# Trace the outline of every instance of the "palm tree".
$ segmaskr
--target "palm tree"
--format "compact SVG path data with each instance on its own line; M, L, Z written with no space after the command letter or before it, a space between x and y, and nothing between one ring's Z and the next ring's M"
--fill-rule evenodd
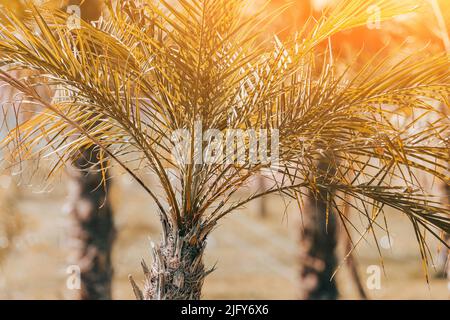
M245 4L242 0L180 0L177 7L163 0L157 3L150 1L119 1L108 5L109 13L94 26L82 22L82 29L69 30L65 24L66 15L60 12L32 9L35 28L7 13L0 32L0 66L38 70L43 83L62 86L72 94L64 102L48 103L23 79L16 79L6 71L0 71L0 79L22 92L25 98L41 105L44 111L15 128L3 142L19 160L56 155L58 160L52 171L53 175L79 156L78 151L94 146L98 149L97 165L105 182L105 169L115 164L132 176L156 203L162 227L162 238L160 244L152 244L153 261L151 267L142 262L145 279L143 291L130 278L137 299L198 299L206 276L212 271L204 266L203 255L209 235L223 217L261 196L277 193L300 200L307 194L325 202L329 213L342 218L342 211L331 196L363 204L358 210L368 223L367 232L374 232L385 207L391 207L407 215L413 225L424 262L429 261L424 232L439 236L435 229L450 232L449 208L422 193L412 173L413 168L424 171L448 183L448 169L438 163L449 161L448 147L441 137L445 130L444 117L432 124L432 129L410 131L395 127L388 116L406 107L428 113L436 112L424 97L445 102L443 95L450 92L449 57L443 54L426 58L417 53L395 62L373 60L356 74L337 70L327 47L321 46L332 34L364 24L367 19L367 7L376 3L387 18L409 9L395 1L381 0L346 0L284 44L278 38L261 44L259 33L267 19L262 12L246 18L241 11ZM271 185L264 191L239 199L235 196L263 167L273 172ZM266 143L272 147L267 160L253 163L255 142L262 150ZM148 187L144 172L155 172L162 190L160 194ZM247 130L247 138L220 142L231 130ZM221 157L226 145L237 153ZM329 169L316 165L326 155Z
M115 233L113 214L109 195L110 189L110 176L108 171L101 168L107 163L100 161L100 149L94 145L81 150L67 171L70 178L67 208L72 218L71 235L73 247L73 261L80 267L81 287L78 293L78 297L83 300L104 300L111 299L111 287L113 272L111 256ZM95 21L100 17L103 1L97 0L82 1L78 0L69 0L66 5L79 5L82 19L88 22Z
M300 236L300 298L303 300L336 300L338 297L338 289L332 273L336 270L337 264L336 249L338 236L337 219L336 214L328 211L331 207L327 204L328 198L335 196L327 190L319 186L316 193L310 192L304 202L304 208L302 214L302 228ZM318 171L325 171L332 167L324 156L319 162L318 167Z
M338 241L337 222L334 215L330 215L327 222L327 204L322 198L310 193L303 202L299 241L299 290L299 298L305 300L318 299L322 300L327 299L337 299L338 295L338 290L335 279L332 276L337 267L337 250ZM275 33L282 39L289 37L291 32L306 24L311 17L319 15L312 0L299 0L292 3L292 6L281 15L272 25ZM270 2L270 9L280 8L290 2L286 0L275 0ZM325 190L318 190L317 193L321 195L326 195ZM323 161L318 166L326 164L326 159L322 159ZM346 261L352 262L351 258Z
M332 276L337 267L336 250L337 238L333 240L329 237L337 237L335 230L336 221L331 221L330 226L325 226L326 208L326 203L313 197L304 203L304 209L302 213L303 219L311 223L302 223L300 242L301 257L300 261L301 289L300 296L306 299L337 298L337 293L335 280ZM391 28L394 30L371 30L366 26L357 28L341 35L333 36L332 41L334 51L355 56L364 44L364 55L360 55L359 59L367 58L366 54L377 54L386 44L386 40L382 40L388 36L392 40L403 41L397 29L409 30L415 28L411 32L419 42L422 38L426 42L432 40L434 47L430 46L430 50L438 48L443 49L449 45L445 19L440 9L439 0L421 2L422 7L419 16L425 17L430 15L430 8L434 10L441 32L433 33L434 25L427 22L419 27L414 26L414 22L406 25L396 24L397 28ZM313 11L313 1L307 0L297 0L287 14L279 19L284 22L275 28L285 30L290 24L285 22L295 20L296 25L306 23L309 17L305 12ZM360 297L367 298L357 272L357 263L354 256L351 242L347 237L342 239L348 252L346 262ZM441 260L446 262L448 254L447 250L441 250ZM280 6L288 1L271 1L271 5ZM442 181L443 194L447 194L444 189L449 186ZM329 6L335 5L336 1L329 1L325 4ZM440 46L442 36L444 46ZM317 223L310 222L322 219ZM323 208L321 212L317 212L319 208ZM441 271L444 275L446 271ZM320 230L316 229L321 226ZM325 232L327 228L329 232Z

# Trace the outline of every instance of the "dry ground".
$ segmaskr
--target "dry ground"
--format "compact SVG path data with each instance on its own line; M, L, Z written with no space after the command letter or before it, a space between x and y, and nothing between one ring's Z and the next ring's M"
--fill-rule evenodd
M297 233L299 226L299 216L294 204L284 213L284 202L277 198L269 199L270 216L263 220L254 213L258 204L252 204L247 208L224 219L209 241L206 259L206 266L217 264L217 270L207 278L204 289L204 298L215 299L295 299L297 286ZM18 203L25 222L25 229L20 237L13 243L11 252L0 268L0 299L70 299L74 293L66 288L67 248L67 216L63 213L64 195L62 191L45 194L34 193L24 190ZM113 192L118 236L114 251L115 275L112 295L116 299L133 299L127 278L128 274L133 274L139 283L142 279L139 265L142 257L150 261L150 239L158 241L159 228L154 207L146 195L126 179L120 179ZM392 249L382 249L386 275L382 276L381 290L372 290L368 292L371 298L388 299L447 299L449 295L446 281L432 278L430 285L426 282L418 253L418 248L408 221L393 212L389 217L393 242ZM362 280L366 282L368 265L381 265L374 241L359 246L357 253ZM353 299L357 297L353 284L349 280L347 268L343 267L337 276L343 299ZM437 251L437 245L433 242L430 249Z

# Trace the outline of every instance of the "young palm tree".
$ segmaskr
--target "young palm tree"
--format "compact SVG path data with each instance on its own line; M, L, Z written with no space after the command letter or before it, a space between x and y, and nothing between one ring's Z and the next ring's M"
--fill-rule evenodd
M166 1L123 1L109 2L109 14L94 26L83 23L81 29L69 30L65 23L67 16L59 12L32 9L36 29L7 13L0 34L0 65L10 69L34 69L49 86L61 85L70 92L70 99L57 103L47 103L25 79L16 79L6 71L0 71L0 79L22 92L25 99L41 105L44 111L17 127L3 142L18 160L54 155L59 157L52 174L79 157L79 151L95 145L98 149L98 165L101 173L114 164L119 165L140 184L157 205L162 228L162 242L152 245L153 261L150 268L143 262L145 281L143 291L131 280L137 299L199 299L204 278L213 270L205 268L202 260L208 236L222 218L251 201L267 194L278 193L300 200L307 194L326 202L328 216L325 225L330 223L330 214L342 219L342 211L332 196L348 200L368 221L367 232L374 232L385 207L392 207L407 215L413 225L424 262L428 259L425 231L439 237L437 230L450 231L449 208L422 193L411 169L425 171L449 183L446 164L450 155L441 134L447 130L443 117L427 129L414 131L397 128L388 118L393 113L401 113L403 108L418 109L426 113L436 112L429 104L429 99L446 102L444 96L450 92L449 56L443 54L421 59L420 54L408 56L395 63L374 59L356 74L338 71L333 65L329 50L322 45L333 34L366 23L367 7L376 3L387 18L409 9L394 1L380 0L346 0L284 44L279 39L261 44L259 33L267 19L261 12L250 18L243 15L244 0L179 0L177 7ZM266 190L243 199L236 199L236 195L265 167L271 168L274 182ZM250 161L252 141L260 137L258 144L263 150L265 131L272 132L266 144L273 146L268 157L273 163ZM243 142L220 143L230 129L249 130ZM157 175L162 191L161 195L148 187L144 174L149 171ZM220 156L226 145L238 152L235 156ZM212 135L200 136L201 130L215 129ZM317 164L326 154L327 166ZM183 148L179 138L188 137Z

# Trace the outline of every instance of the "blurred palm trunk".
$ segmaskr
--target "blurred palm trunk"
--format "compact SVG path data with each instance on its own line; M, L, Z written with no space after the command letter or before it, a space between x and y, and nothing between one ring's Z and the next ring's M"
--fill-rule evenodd
M326 203L318 198L316 201L312 195L305 201L305 208L303 214L303 228L300 239L300 299L305 300L333 300L338 298L338 292L335 280L331 278L337 266L337 261L335 253L337 242L336 220L334 215L330 213L327 226L326 217Z
M437 277L442 278L446 278L450 281L450 250L445 247L439 252L438 263ZM446 204L450 204L450 186L444 183L441 184L443 200ZM445 233L445 239L446 243L450 246L450 235Z
M73 252L74 263L80 268L81 286L78 299L89 300L111 299L111 283L113 272L111 261L111 251L115 235L115 231L109 195L109 188L110 184L108 173L103 177L98 159L98 152L94 147L83 152L68 171L70 179L68 204L69 212L72 218L72 224L70 230L70 235L73 245Z
M23 228L23 218L18 211L17 204L20 200L20 190L16 183L11 179L9 175L0 175L0 177L3 181L0 182L2 190L0 194L0 270L2 263L8 254L12 249L15 238L19 236Z
M446 269L445 267L447 278L450 284L450 249L445 249L445 247L443 251L446 252L446 264L445 262ZM446 184L445 188L446 190L447 204L450 204L450 186ZM446 234L446 242L450 247L450 234Z
M94 146L81 153L79 157L68 171L71 180L69 184L69 201L68 206L72 221L70 236L74 246L73 250L74 263L80 267L81 287L77 298L84 300L104 300L111 299L111 284L113 273L111 258L112 247L115 236L115 230L109 194L110 185L108 169L102 171L98 149ZM103 0L67 0L66 5L79 5L82 19L88 22L97 20L102 13Z
M267 204L267 198L265 197L261 197L258 202L259 206L258 212L261 218L266 218L268 217ZM267 187L265 182L265 178L261 173L257 178L258 190L260 190L263 192L265 191Z
M329 196L329 190L325 190L319 187L317 194L310 193L308 197L304 200L304 206L302 214L302 228L300 238L300 299L305 300L333 300L338 298L338 292L335 280L332 276L337 266L336 250L337 244L337 224L336 215L330 210L327 215L327 200ZM322 172L327 172L329 166L327 160L323 159L318 163L318 169Z

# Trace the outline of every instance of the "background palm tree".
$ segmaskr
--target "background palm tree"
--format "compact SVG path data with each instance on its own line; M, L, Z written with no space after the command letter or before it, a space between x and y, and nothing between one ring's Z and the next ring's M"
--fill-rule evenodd
M350 244L347 235L340 237L339 226L334 214L328 215L326 211L328 207L326 201L321 200L326 193L319 188L318 192L323 196L319 197L310 194L304 202L303 206L299 242L300 247L299 272L300 287L299 295L300 299L338 299L339 291L333 274L338 266L338 254L337 250L339 241L341 238L346 244ZM312 0L299 0L292 2L284 0L270 1L271 9L278 8L290 3L289 9L282 13L273 25L274 30L281 39L288 37L293 30L297 30L306 25L311 17L320 17L320 12L332 3L323 3L319 6ZM365 51L372 51L374 47L381 48L380 39L370 34L365 26L354 29L348 30L345 35L336 34L333 38L333 50L340 52L348 43L348 39L371 39ZM367 298L359 278L356 261L353 255L351 245L345 247L349 252L346 258L346 265L349 269L351 278L358 289L358 293L363 298ZM323 167L328 161L324 159L319 165ZM361 38L363 31L369 34Z
M336 252L338 235L337 214L329 211L328 199L334 195L324 188L319 187L316 194L310 193L305 200L301 218L302 223L300 235L300 299L307 300L336 300L338 297L338 289L333 275L337 267L337 256ZM326 158L322 158L318 165L318 171L326 171L331 168Z
M306 298L337 297L335 279L331 276L337 268L336 251L336 244L339 238L338 233L334 231L336 227L336 221L331 221L330 232L325 232L326 227L325 223L327 206L323 201L313 198L304 202L303 219L310 223L303 223L301 227L300 248L301 256L300 285L301 289L300 296ZM428 21L419 27L415 26L414 22L404 23L395 23L396 28L374 29L370 29L366 26L359 27L333 36L331 40L334 54L345 56L349 55L353 57L358 55L358 51L364 46L364 52L359 57L360 61L368 58L365 54L375 54L390 42L400 42L404 41L397 29L407 30L417 41L423 41L425 46L427 41L432 41L432 45L428 46L430 51L444 49L449 42L446 28L447 20L440 10L440 4L438 0L427 1L416 3L421 5L419 17L412 20L418 20L431 10L435 12L437 22ZM306 24L311 15L318 16L320 10L336 5L337 1L326 1L319 7L311 0L298 0L293 2L289 8L273 25L274 30L281 37L287 36L289 27L297 28ZM357 272L357 263L354 256L351 242L346 237L340 237L344 240L347 253L346 262L359 293L362 298L366 296ZM283 0L271 1L272 9L285 5L288 1ZM447 261L447 250L442 250L440 261ZM316 224L310 222L318 219L324 220ZM442 185L444 190L447 186L445 181ZM317 217L319 207L323 210ZM330 237L337 237L332 241ZM322 280L308 280L309 278ZM317 230L320 224L321 229ZM442 267L446 266L445 262Z
M199 299L204 278L213 270L205 268L202 260L208 236L224 216L264 195L279 193L298 200L308 195L327 204L327 211L344 221L342 210L332 196L348 201L367 221L367 232L374 231L385 207L391 207L407 215L414 227L423 259L429 261L424 231L439 237L435 230L450 231L449 208L423 194L410 169L419 169L448 183L447 167L438 164L449 161L448 148L440 138L447 129L442 116L432 126L432 130L418 128L412 133L391 123L388 116L406 106L427 113L437 113L423 96L447 103L444 97L450 90L449 58L442 54L425 58L416 53L395 64L387 60L369 62L356 74L337 70L328 47L321 45L334 34L367 23L367 6L377 4L387 19L410 8L392 1L344 1L294 37L282 43L278 38L261 44L258 31L267 20L261 12L252 17L243 17L244 0L180 0L176 8L162 0L157 3L150 1L118 1L108 7L110 14L94 26L82 23L82 29L68 30L65 24L66 15L58 12L32 9L35 29L8 13L0 35L0 65L10 68L38 69L42 82L62 86L70 92L69 100L49 104L23 79L18 79L1 70L0 78L46 110L20 125L3 142L18 159L40 158L45 155L56 154L59 160L51 172L56 172L79 157L79 151L95 146L98 151L98 167L105 182L105 170L116 163L140 184L157 205L162 227L162 242L152 245L153 261L151 268L142 262L145 279L143 291L131 280L137 299ZM278 130L279 140L272 136L268 142L278 146L279 164L243 163L224 158L216 163L195 162L202 154L206 142L197 139L199 125L223 134L229 129L257 129ZM236 201L232 196L248 184L264 167L270 167L273 177L267 190ZM162 195L149 188L143 175L148 169L157 175ZM189 137L188 150L182 150L173 138L175 130L183 130L182 136ZM326 153L327 167L317 165ZM181 157L173 157L173 149L181 151ZM416 126L412 119L407 128Z
M91 147L85 151L81 151L79 156L67 172L70 179L68 186L68 202L66 208L72 218L71 222L70 233L72 248L71 252L73 261L80 269L81 288L78 292L78 298L85 300L111 299L111 289L113 270L111 258L112 248L115 236L115 229L113 219L113 214L109 195L110 189L109 173L100 169L98 148Z
M438 31L438 35L441 39L444 46L447 52L450 53L450 38L449 34L450 26L450 14L448 6L443 3L443 1L434 0L430 0L430 3L437 22L439 33ZM440 268L437 273L444 277L446 276L450 283L450 249L444 247L441 252L441 257L440 259L441 265L437 267ZM450 185L441 182L440 187L444 203L450 206ZM442 105L444 114L449 114L448 106ZM447 244L450 244L450 235L446 234L446 240Z
M66 208L73 219L70 231L71 243L73 247L72 256L73 262L80 267L81 287L78 293L78 297L83 300L111 299L111 289L113 274L113 270L111 258L115 232L113 213L110 197L110 175L108 171L101 168L107 164L100 159L99 147L91 146L80 150L72 165L68 167L67 173L70 178L68 192L68 202ZM66 5L79 5L82 20L89 22L95 21L101 16L103 1L99 0L68 0Z

